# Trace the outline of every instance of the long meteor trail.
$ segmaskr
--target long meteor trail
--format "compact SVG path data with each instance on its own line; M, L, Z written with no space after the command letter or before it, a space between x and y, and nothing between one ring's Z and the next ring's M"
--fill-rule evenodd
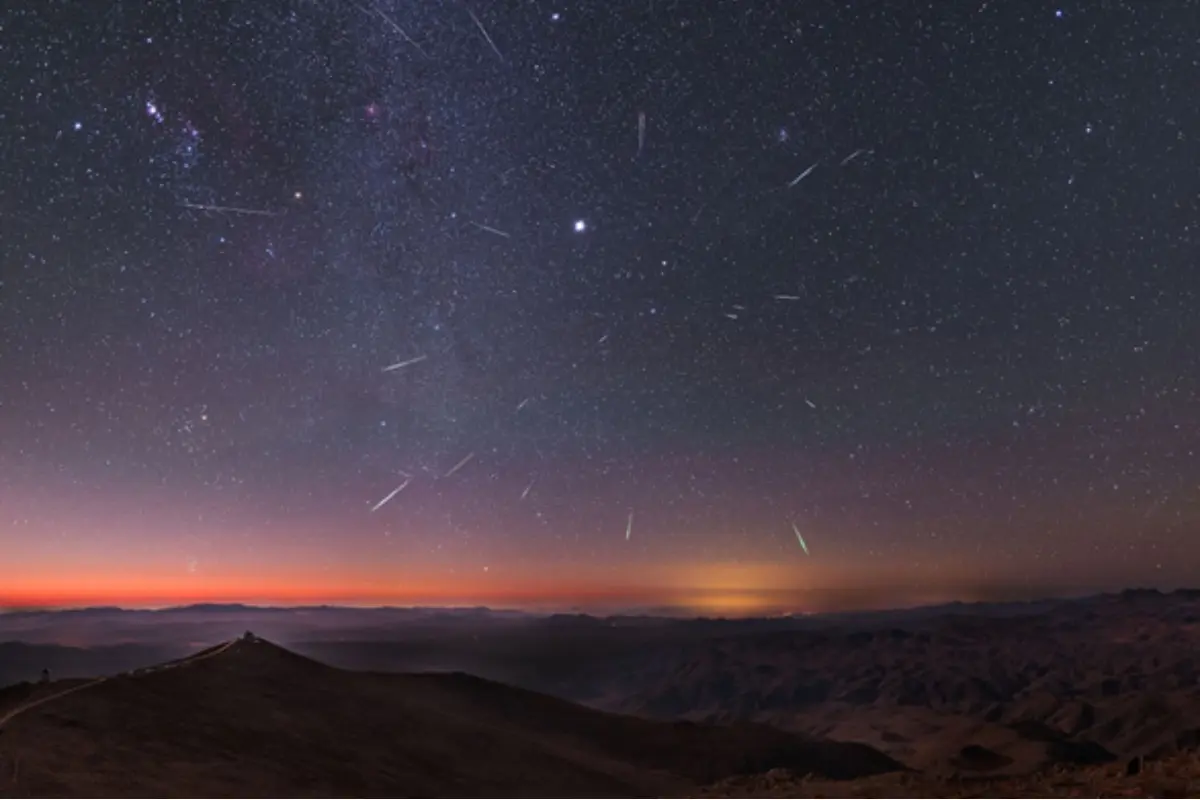
M805 555L809 555L809 550L807 545L795 522L792 522L791 525L800 545L804 551Z
M409 359L395 363L383 368L381 372L392 372L424 361L429 357L426 355L420 355Z
M372 513L376 512L390 501L410 484L411 478L407 478L399 485L372 507L371 512Z

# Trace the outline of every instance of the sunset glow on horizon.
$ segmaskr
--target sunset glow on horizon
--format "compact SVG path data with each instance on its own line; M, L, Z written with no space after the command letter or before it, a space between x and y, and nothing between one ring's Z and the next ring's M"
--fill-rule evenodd
M1045 574L1041 582L1020 579L961 557L930 557L923 567L909 564L862 563L843 556L824 559L820 565L796 561L650 562L638 566L613 562L548 570L525 559L478 566L469 571L443 564L421 568L342 559L327 568L314 567L302 558L267 561L164 563L147 553L140 562L101 567L95 556L40 566L31 560L0 566L0 609L103 606L141 608L216 603L280 606L304 605L484 607L545 612L635 613L639 612L730 617L895 608L942 603L1026 599L1088 591L1086 564L1073 585L1062 573ZM275 559L287 550L272 551Z

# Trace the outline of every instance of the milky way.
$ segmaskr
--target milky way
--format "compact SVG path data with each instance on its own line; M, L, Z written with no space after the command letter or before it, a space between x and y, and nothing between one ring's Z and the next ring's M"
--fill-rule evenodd
M706 3L186 2L28 5L0 17L0 584L0 602L168 601L178 598L676 604L716 609L811 608L1187 583L1200 565L1200 317L1197 313L1197 17L1178 3L978 4Z

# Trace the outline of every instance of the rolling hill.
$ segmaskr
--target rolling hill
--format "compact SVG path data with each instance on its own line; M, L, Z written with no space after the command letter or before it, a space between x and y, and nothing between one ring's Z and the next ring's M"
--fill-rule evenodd
M1200 593L1131 591L1028 608L1028 613L995 614L966 607L912 620L894 617L879 625L863 619L852 625L736 636L675 645L599 668L563 693L583 702L625 713L703 721L759 721L814 736L868 743L913 768L927 773L965 775L1025 775L1051 766L1098 764L1143 756L1158 760L1200 745Z
M256 638L246 636L177 661L90 681L57 682L0 693L0 785L7 794L46 796L346 796L383 795L402 796L668 796L694 794L701 786L740 775L779 769L846 780L901 769L901 765L867 745L837 743L748 722L732 726L647 720L590 709L560 699L462 674L382 674L336 669Z

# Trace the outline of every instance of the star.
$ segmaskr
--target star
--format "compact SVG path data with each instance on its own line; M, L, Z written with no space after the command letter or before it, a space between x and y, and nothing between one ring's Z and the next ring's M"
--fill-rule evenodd
M34 564L48 587L103 573L139 592L142 572L180 573L191 560L234 600L287 586L287 596L361 598L404 603L408 586L447 580L475 600L474 580L501 593L550 570L554 587L605 594L612 569L625 585L683 580L722 585L736 563L747 586L805 587L819 569L830 598L882 578L858 558L895 559L886 578L931 598L915 559L955 565L935 591L946 600L1011 587L1123 582L1183 580L1200 547L1184 534L1200 480L1186 404L1200 389L1200 317L1191 313L1190 208L1200 183L1184 141L1200 113L1152 69L1186 57L1187 14L1164 3L1103 30L1104 50L1129 59L1154 41L1154 61L1089 83L1069 66L1094 58L1102 12L1066 21L1068 5L1044 4L1057 29L1011 5L985 1L986 14L907 8L882 17L843 2L808 20L779 4L749 16L736 4L649 4L636 26L594 3L398 4L373 1L347 6L302 3L285 26L267 4L239 4L236 26L220 15L115 14L87 2L45 16L12 46L0 110L19 156L0 160L0 182L21 202L0 202L2 375L0 471L5 515L65 541L14 564L0 558L0 588L9 589ZM892 57L888 36L930 28L950 44L985 35L994 48L947 47L938 70L956 76L954 104L933 90L926 64ZM1088 551L1065 575L1035 563L1038 548ZM98 60L84 29L132 45ZM624 547L625 509L638 507L638 536ZM587 23L589 46L550 37ZM806 561L788 519L814 544ZM337 552L331 575L316 575L323 558ZM452 536L437 522L453 508ZM1030 96L1050 110L1029 115Z

